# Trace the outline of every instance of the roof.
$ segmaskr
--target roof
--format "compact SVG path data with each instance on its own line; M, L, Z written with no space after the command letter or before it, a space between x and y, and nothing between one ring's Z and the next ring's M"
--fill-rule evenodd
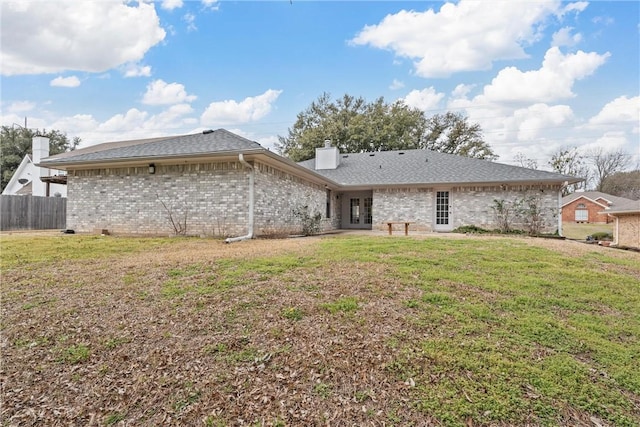
M628 203L633 201L631 199L615 196L605 193L594 191L587 191L583 192L575 192L563 197L562 200L562 207L580 198L584 198L605 208L612 208L619 205ZM610 204L603 202L598 201L598 199L603 199L608 202L610 202Z
M635 201L630 199L628 202L622 203L603 212L609 214L640 214L640 200Z
M54 168L60 168L78 165L97 163L110 163L135 160L153 161L157 159L192 157L207 155L213 155L225 153L234 153L259 150L266 150L257 143L232 133L224 129L220 129L213 131L207 131L197 134L153 138L140 140L120 141L101 144L48 157L41 161L41 165Z
M105 143L52 156L42 160L41 165L57 169L83 168L122 164L139 164L157 162L171 163L188 159L201 159L207 157L221 157L240 153L260 156L263 160L274 163L295 173L321 180L326 184L356 187L366 187L423 184L435 185L440 184L501 183L580 182L579 178L476 159L426 150L411 150L348 154L341 155L339 168L332 170L315 170L315 159L296 164L285 158L270 152L255 142L234 134L224 129L195 134Z
M350 186L374 186L418 184L445 185L479 183L489 183L562 182L567 181L571 183L582 181L582 179L555 173L502 164L484 160L420 149L410 150L347 154L340 155L340 165L335 169L328 169L315 171L340 184ZM315 158L298 164L311 169L315 169Z

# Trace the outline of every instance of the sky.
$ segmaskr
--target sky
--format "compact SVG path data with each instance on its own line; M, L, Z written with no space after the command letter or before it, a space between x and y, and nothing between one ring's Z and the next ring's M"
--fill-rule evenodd
M0 125L24 127L57 130L82 138L81 147L112 141L192 133L223 127L276 151L278 136L285 136L299 114L326 91L334 100L348 94L372 101L382 96L388 102L399 100L430 115L458 111L482 127L484 138L503 163L518 164L518 157L532 159L544 170L553 153L576 146L582 154L623 150L634 157L629 167L640 167L640 2L636 1L466 0L444 2L402 1L188 1L184 0L142 1L87 0L1 1Z

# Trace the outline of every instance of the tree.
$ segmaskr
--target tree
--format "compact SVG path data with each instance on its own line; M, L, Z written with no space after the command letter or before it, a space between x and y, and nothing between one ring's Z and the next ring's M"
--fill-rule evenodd
M603 191L603 186L608 177L615 173L623 170L627 166L631 159L630 155L621 150L605 152L601 147L590 152L590 158L595 169L596 189L598 191Z
M448 112L444 114L437 114L428 119L427 124L427 132L425 136L425 148L435 151L488 160L496 160L498 156L494 153L486 142L484 142L480 125L476 123L471 125L465 116L460 113Z
M370 103L347 94L334 102L328 93L324 93L298 116L293 127L288 129L288 136L278 136L279 141L277 145L279 152L294 161L306 160L315 157L315 149L323 146L324 140L328 139L344 153L350 153L428 148L439 151L481 158L496 158L488 146L483 142L479 125L470 125L463 115L450 113L427 120L423 111L408 106L402 101L388 103L381 97Z
M552 155L550 161L548 162L555 172L565 175L583 178L584 181L565 187L562 192L563 196L574 192L579 189L584 189L591 176L589 169L584 157L578 151L577 147L561 149Z
M50 155L52 155L75 149L81 141L77 136L69 140L66 134L58 130L49 130L51 131L22 128L17 128L3 125L0 129L0 170L2 170L0 187L3 190L26 154L32 154L32 138L38 135L45 136L50 139Z
M526 168L538 170L538 165L537 160L528 158L521 152L519 152L514 156L514 160L519 163L520 166Z
M640 169L626 172L617 172L607 177L602 184L600 191L609 194L634 200L640 200Z

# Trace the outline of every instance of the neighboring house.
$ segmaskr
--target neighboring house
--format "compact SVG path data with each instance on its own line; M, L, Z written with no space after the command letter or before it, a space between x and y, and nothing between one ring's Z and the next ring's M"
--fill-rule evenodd
M45 137L33 137L32 148L33 157L27 153L23 159L2 192L2 195L29 195L47 197L51 196L62 197L66 197L67 193L66 179L66 175L54 175L50 169L37 166L40 160L49 156L49 139Z
M631 247L640 249L640 201L631 201L617 205L602 213L607 215L615 219L613 245L620 247Z
M625 204L632 201L632 200L603 193L594 191L589 191L585 192L575 192L563 197L562 202L562 221L573 223L608 223L613 222L613 218L608 216L604 210L612 209L621 204Z
M187 234L251 236L279 233L299 229L302 212L312 216L320 213L322 229L385 229L388 221L409 221L413 230L450 231L464 224L495 228L493 205L495 200L512 201L534 197L541 209L545 231L561 230L560 209L561 191L564 185L579 182L578 178L426 150L412 150L349 154L342 154L329 144L316 150L316 158L299 164L263 148L259 144L222 129L198 134L106 143L50 157L40 162L43 166L66 170L68 179L67 227L80 232L108 230L115 233L166 233L172 230L171 220L186 223Z

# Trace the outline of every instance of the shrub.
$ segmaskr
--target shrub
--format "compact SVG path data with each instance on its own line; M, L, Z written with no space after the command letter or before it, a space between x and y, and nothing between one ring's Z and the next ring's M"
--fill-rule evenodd
M483 234L490 233L490 231L474 225L464 225L466 226L461 226L456 228L452 232L456 233L460 233L464 234L468 233L477 234Z
M607 232L595 232L597 233L593 233L591 236L593 240L600 240L611 241L613 237L611 233Z

